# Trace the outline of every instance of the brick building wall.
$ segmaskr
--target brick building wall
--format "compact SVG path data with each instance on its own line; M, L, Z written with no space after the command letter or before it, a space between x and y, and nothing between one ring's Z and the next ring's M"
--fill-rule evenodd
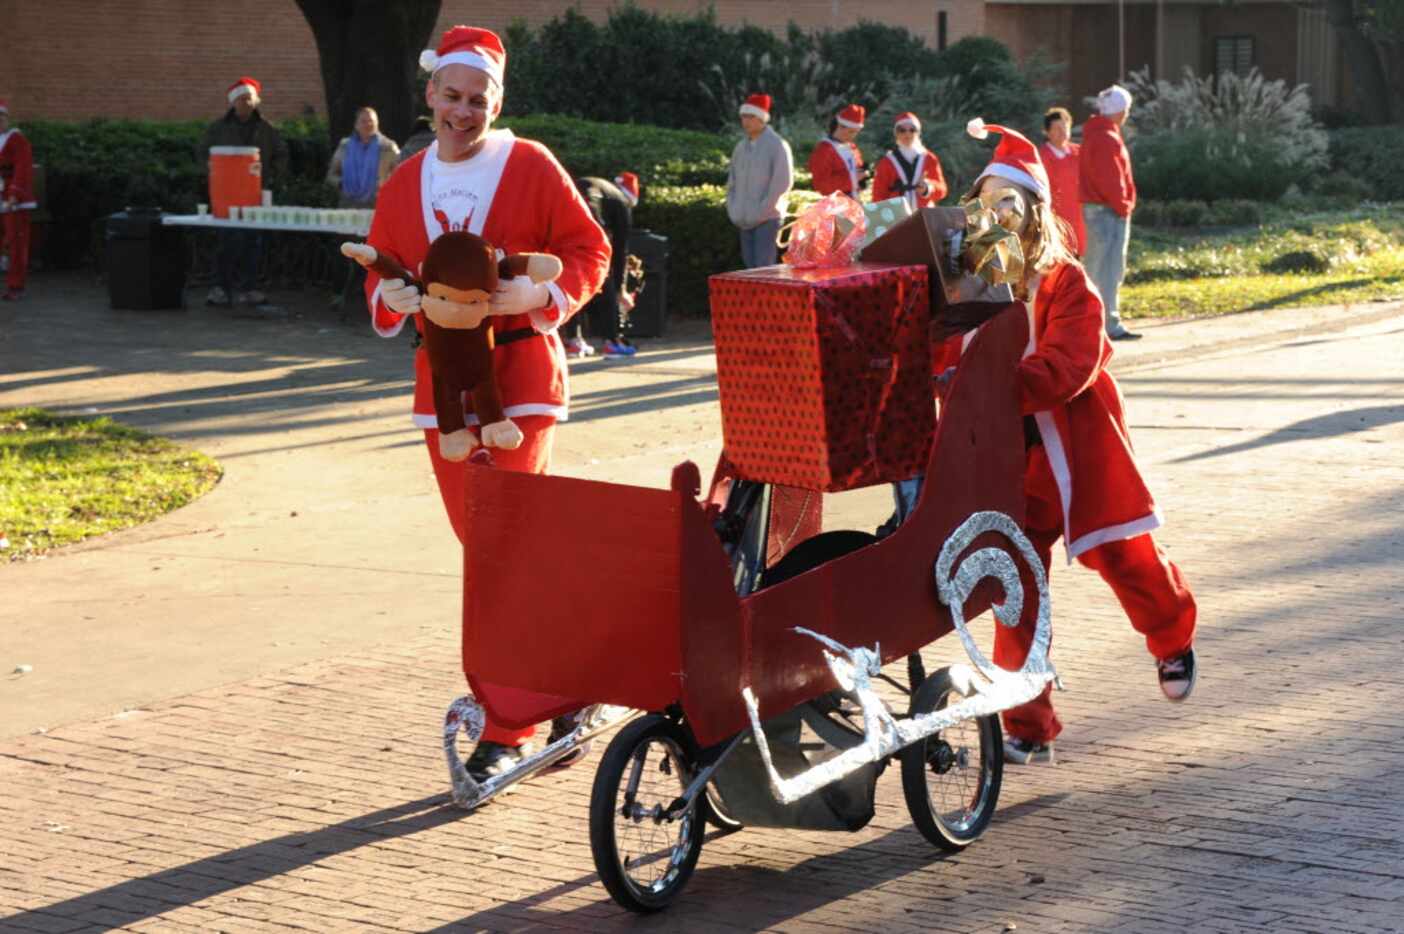
M213 118L225 109L224 89L241 74L254 74L264 85L265 113L275 119L326 110L313 36L293 0L243 0L238 5L171 0L125 0L101 4L85 0L8 0L0 4L0 30L5 52L0 58L0 96L9 96L16 119L35 118L74 120L95 117L170 119ZM936 45L938 14L946 11L948 43L983 30L984 0L939 0L935 3L888 0L641 0L639 6L664 13L693 13L711 7L724 25L749 23L782 33L791 20L807 29L834 29L856 25L861 18L904 27ZM455 22L470 22L501 30L515 19L537 26L560 14L569 4L550 0L445 0L435 36ZM586 15L601 21L618 0L581 0L573 5Z

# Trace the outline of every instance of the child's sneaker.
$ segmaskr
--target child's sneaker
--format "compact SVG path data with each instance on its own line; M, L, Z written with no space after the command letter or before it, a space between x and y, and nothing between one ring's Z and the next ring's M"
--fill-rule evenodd
M613 359L630 357L636 354L637 348L622 338L615 340L606 340L604 347L604 356L608 359Z
M1040 743L1020 738L1010 738L1005 740L1003 747L1003 755L1005 763L1020 764L1054 764L1055 760L1052 742Z
M595 354L595 348L587 343L584 339L578 338L570 338L565 341L564 347L567 358L584 358Z
M1193 690L1197 676L1196 652L1191 648L1183 654L1171 659L1157 662L1157 669L1161 690L1170 701L1178 703L1186 700Z
M478 783L482 783L493 777L505 774L520 764L530 750L527 746L514 747L490 741L480 741L469 758L464 764L469 775Z

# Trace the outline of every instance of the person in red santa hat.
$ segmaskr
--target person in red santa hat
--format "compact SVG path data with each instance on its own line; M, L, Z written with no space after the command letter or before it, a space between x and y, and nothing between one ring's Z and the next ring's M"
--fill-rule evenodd
M1194 688L1197 669L1193 643L1197 613L1195 601L1179 569L1162 552L1150 534L1162 520L1138 468L1129 437L1119 387L1106 367L1113 351L1104 332L1101 299L1067 246L1067 235L1051 209L1051 185L1034 145L1018 132L976 119L969 124L970 135L983 139L992 131L1002 136L992 159L969 193L992 208L1021 207L1018 230L1026 262L1021 280L1013 284L1030 317L1031 340L1017 371L1028 440L1025 480L1025 531L1048 570L1054 543L1063 538L1067 556L1098 572L1114 592L1156 661L1160 689L1170 701L1184 701ZM1053 741L1062 728L1053 710L1050 687L1033 701L1004 712L1006 762L1053 761ZM996 626L994 663L1016 671L1026 659L1034 633L1032 604L1019 628ZM938 366L954 365L970 334L944 344Z
M860 151L855 142L865 123L865 108L856 104L850 104L841 109L830 121L828 133L813 150L808 164L814 188L822 196L838 191L858 200L862 190L867 187L869 176Z
M6 301L17 301L23 297L27 279L31 212L37 208L33 187L33 157L29 142L22 132L10 126L8 101L0 98L0 210L3 221L3 242L9 261L6 277L6 290L0 298Z
M1069 111L1062 107L1052 107L1046 113L1044 119L1045 141L1039 146L1039 154L1050 179L1053 211L1074 234L1067 245L1080 257L1084 255L1086 233L1082 214L1079 188L1080 182L1080 145L1070 140L1074 121Z
M876 167L873 181L872 200L876 202L903 196L912 209L933 206L947 195L948 189L938 157L923 146L921 138L921 124L915 113L907 112L897 116L894 124L895 148L888 151Z
M458 25L445 32L437 48L421 53L420 65L431 74L425 94L437 128L433 145L400 164L381 189L367 243L411 270L418 269L434 239L449 231L468 230L507 253L542 252L559 257L564 270L554 282L539 284L524 276L503 280L488 303L435 303L426 311L443 328L471 328L489 320L495 332L495 369L505 411L525 436L518 448L493 450L497 468L543 474L549 467L556 422L567 416L567 370L559 329L601 286L609 266L611 246L566 172L545 146L492 127L503 105L506 53L498 36L489 30ZM465 535L463 507L466 464L441 458L428 357L422 346L415 354L414 422L423 428L429 455L450 522L461 542ZM415 286L398 279L383 280L370 271L365 287L374 331L393 338L410 318L420 330L421 294ZM508 770L518 763L534 728L506 729L489 718L484 734L466 765L478 781Z
M734 146L729 165L726 189L726 207L729 220L738 228L741 257L745 269L774 265L777 261L777 239L793 184L793 157L789 144L770 127L772 99L768 94L752 93L737 110L744 137Z

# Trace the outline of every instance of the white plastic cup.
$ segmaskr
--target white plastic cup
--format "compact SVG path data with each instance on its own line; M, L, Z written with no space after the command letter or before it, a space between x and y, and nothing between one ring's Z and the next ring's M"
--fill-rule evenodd
M232 205L228 208L229 214L229 220L234 221L239 221L241 218L241 207L236 205Z
M273 194L271 190L267 189L262 189L261 196L262 196L261 205L264 207L270 207L273 203Z
M197 216L204 217L208 215L209 209L209 205L206 203L197 204Z

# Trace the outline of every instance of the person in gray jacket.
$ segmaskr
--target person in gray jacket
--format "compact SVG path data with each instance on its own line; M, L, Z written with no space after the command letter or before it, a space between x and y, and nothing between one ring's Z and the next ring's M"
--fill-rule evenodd
M741 123L745 136L736 146L732 154L727 185L726 205L730 221L739 228L743 263L748 269L777 263L777 236L787 205L787 196L793 184L793 158L789 144L769 127L771 99L768 94L752 94L739 109Z

